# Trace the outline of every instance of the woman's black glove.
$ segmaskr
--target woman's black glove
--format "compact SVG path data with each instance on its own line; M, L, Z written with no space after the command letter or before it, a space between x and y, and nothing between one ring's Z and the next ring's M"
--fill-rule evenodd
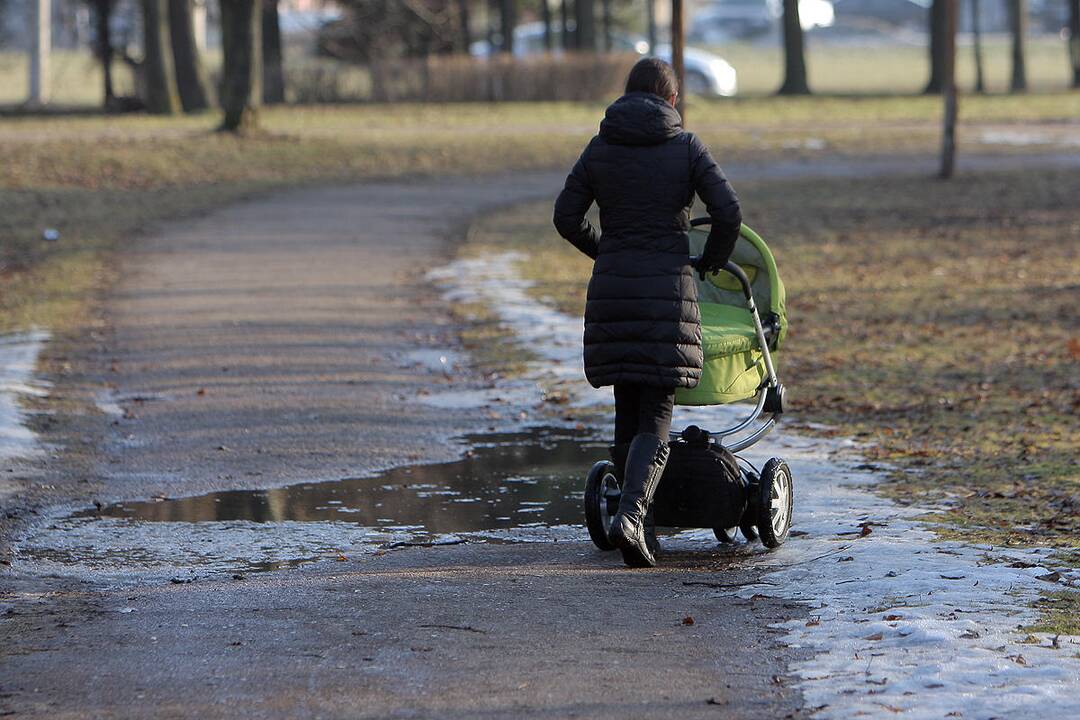
M699 255L690 256L690 266L697 271L700 280L703 281L708 274L716 273L723 269L725 263L717 263L714 261L706 261L704 257Z

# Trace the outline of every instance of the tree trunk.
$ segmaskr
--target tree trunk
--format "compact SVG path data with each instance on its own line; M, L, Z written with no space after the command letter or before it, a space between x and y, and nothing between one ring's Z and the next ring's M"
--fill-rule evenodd
M1070 11L1069 20L1070 35L1069 38L1069 52L1073 75L1072 87L1080 90L1080 0L1069 0Z
M671 0L671 23L670 32L672 64L676 76L679 91L676 103L676 108L680 115L684 127L686 127L685 82L685 67L684 60L685 38L685 10L683 0Z
M576 26L576 46L578 50L589 52L596 52L595 9L594 0L576 0L574 5Z
M1025 38L1027 30L1027 5L1026 0L1009 0L1008 8L1009 12L1010 28L1012 36L1012 69L1010 87L1011 92L1024 92L1027 88L1027 79L1025 63Z
M176 83L182 108L186 112L200 112L209 108L207 84L195 38L192 4L191 0L168 0L169 29L176 75Z
M469 55L472 39L470 25L469 0L458 0L458 7L460 40L462 47L462 52Z
M650 48L650 52L655 52L655 48L658 42L657 33L655 0L646 0L647 28L647 39Z
M501 0L500 5L500 23L502 39L501 50L503 53L512 54L514 49L514 29L516 25L516 8L517 0Z
M560 14L561 36L562 47L564 51L570 51L574 46L574 40L570 28L570 21L568 4L569 0L560 0Z
M933 0L928 16L929 30L929 46L930 76L923 94L937 94L942 91L944 83L945 44L946 0Z
M783 33L784 39L785 73L783 84L779 90L780 95L804 95L810 93L807 81L804 44L804 35L799 15L798 0L783 0Z
M144 40L144 50L143 69L145 81L145 95L143 99L148 111L157 114L175 114L180 107L172 64L166 13L165 0L142 0Z
M604 48L606 52L611 52L614 46L612 7L612 0L602 0L602 20L603 26Z
M972 12L973 48L976 78L975 79L975 91L979 93L985 93L985 87L982 48L981 21L981 0L970 0Z
M552 26L553 20L551 10L547 0L540 0L543 28L543 35L545 51L550 53L554 48L553 30Z
M110 20L113 8L113 0L94 0L97 53L102 66L103 78L103 106L107 111L114 104L115 96L112 69L113 50L111 36Z
M222 85L222 103L224 114L221 131L239 132L256 128L258 124L258 110L261 98L261 4L259 0L221 0L221 30L224 61Z
M285 102L285 88L283 64L283 54L278 7L278 0L262 0L262 99L265 104L280 104Z
M942 71L944 104L942 154L939 176L942 179L949 179L954 175L956 154L956 129L958 113L958 98L955 75L956 59L956 40L960 0L945 0L946 9L944 20L944 64Z

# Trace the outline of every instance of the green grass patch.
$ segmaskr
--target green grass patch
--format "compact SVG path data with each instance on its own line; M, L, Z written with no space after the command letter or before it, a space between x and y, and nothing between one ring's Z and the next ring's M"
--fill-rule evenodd
M1055 635L1080 635L1080 592L1072 591L1056 591L1043 593L1036 605L1040 612L1040 620L1033 625L1023 628L1028 632L1037 632Z
M743 200L745 216L772 246L788 288L792 330L779 362L797 419L832 425L838 433L868 441L867 456L899 468L882 490L902 502L943 503L944 510L932 517L946 534L1000 544L1041 544L1066 549L1080 546L1080 431L1076 418L1080 403L1080 321L1074 307L1080 280L1080 175L1069 171L1036 170L963 175L948 183L922 178L840 179L745 183L733 178ZM464 254L510 249L529 253L521 263L522 274L536 281L533 295L570 313L581 313L590 262L556 236L550 226L550 203L525 206L482 220L472 232Z

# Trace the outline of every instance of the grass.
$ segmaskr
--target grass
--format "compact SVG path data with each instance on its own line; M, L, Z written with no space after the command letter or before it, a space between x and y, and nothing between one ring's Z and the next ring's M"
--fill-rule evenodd
M0 119L0 273L4 284L0 300L0 331L35 324L60 330L80 324L85 300L108 279L107 253L120 249L147 224L282 185L445 173L473 173L520 168L567 167L596 128L603 104L403 105L275 108L263 112L264 133L241 139L213 132L216 115L164 118L144 116L90 117L25 117ZM932 153L937 149L939 99L922 97L814 98L766 98L694 103L689 110L693 126L717 149L724 162L874 153ZM1080 114L1080 93L966 98L964 111L984 123L1038 122L1037 130L1068 128L1070 119ZM960 135L967 147L977 147L983 127L967 124ZM57 244L40 240L44 228L58 228L62 238ZM983 151L1008 152L1008 147L983 145Z
M897 467L883 491L903 503L939 504L944 508L930 517L948 535L1000 544L1036 544L1066 549L1080 546L1080 432L1076 418L1080 403L1080 321L1074 309L1080 278L1080 175L1065 171L1032 171L964 175L948 183L921 178L755 182L737 182L747 217L771 244L788 287L792 331L780 361L797 422L827 423L837 434L864 439L868 458ZM529 253L521 271L535 281L534 295L570 313L581 313L590 262L553 234L547 203L525 206L479 223L463 253L512 249Z

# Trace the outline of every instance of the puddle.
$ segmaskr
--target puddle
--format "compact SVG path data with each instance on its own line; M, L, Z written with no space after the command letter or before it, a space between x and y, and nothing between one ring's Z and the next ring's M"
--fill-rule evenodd
M19 545L18 561L36 572L121 577L266 570L335 556L370 552L398 544L474 541L517 542L586 539L581 498L586 469L607 453L605 443L572 430L548 428L527 432L466 438L473 449L470 456L447 463L396 468L372 477L253 491L225 491L195 497L123 503L78 512L34 533Z
M20 399L27 396L42 397L47 394L47 385L32 378L39 352L50 335L44 331L34 330L28 332L0 335L0 462L17 457L27 457L36 454L40 450L35 436L25 424L25 414L20 405Z

